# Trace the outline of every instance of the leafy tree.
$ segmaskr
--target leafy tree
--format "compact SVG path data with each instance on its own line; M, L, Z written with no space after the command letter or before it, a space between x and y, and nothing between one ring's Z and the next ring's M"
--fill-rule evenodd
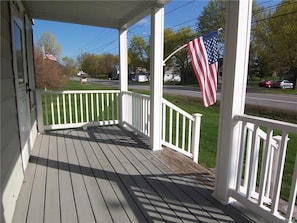
M57 57L61 55L62 49L60 45L56 40L55 36L48 32L44 32L46 33L43 33L40 39L38 40L37 45L37 50L41 53L43 53L43 49L44 47L44 51L54 55Z
M273 57L272 63L274 64L275 69L282 72L287 71L293 72L294 76L294 85L296 90L297 68L297 34L296 36L297 30L296 22L297 20L297 2L293 1L283 0L276 10L272 17L268 21L268 29L269 27L268 35L269 39L272 44L270 44Z
M68 76L72 76L77 73L77 70L74 59L73 59L69 57L64 57L63 59L62 57L63 64L63 68L64 74L66 74Z
M164 59L166 58L173 52L182 46L190 41L194 38L196 34L194 33L190 27L183 27L175 32L171 29L167 29L165 30L164 39L164 46L165 44L164 53ZM187 81L187 77L190 75L193 75L191 67L191 65L189 62L187 49L185 48L176 53L166 62L166 66L178 66L180 69L182 76L182 80L183 82Z
M149 59L150 61L149 54L149 46L142 37L138 36L134 36L130 44L129 50L128 50L130 62L130 64L134 66L135 67L142 67L148 69L149 69Z
M100 73L98 67L99 69L99 63L100 57L98 55L86 53L82 55L82 60L81 69L85 72L92 77L100 76L99 75Z
M203 10L200 16L198 17L197 22L197 33L200 35L204 35L209 33L220 28L223 28L225 25L226 9L225 5L225 1L219 0L210 0L208 4Z
M249 74L250 78L255 75L259 77L259 79L263 79L265 76L269 76L273 73L274 69L272 65L269 61L273 61L272 54L272 44L269 39L269 34L268 21L271 16L273 12L268 8L268 9L262 6L258 6L254 0L252 16L251 33L250 57L249 66Z
M116 62L114 55L110 54L104 54L102 59L103 59L102 73L106 75L107 76L112 73L113 73L115 64L115 60Z
M111 54L103 54L101 55L91 54L86 53L81 56L82 61L82 65L81 66L82 70L92 77L95 77L106 78L114 71L114 67L115 65L118 61L117 57L116 57Z
M197 22L196 24L197 28L196 30L199 36L205 35L212 32L212 31L220 29L225 27L226 9L225 1L221 0L210 0L207 6L204 7L202 12L200 16L198 17ZM220 57L223 57L224 45L224 32L219 32L218 46Z

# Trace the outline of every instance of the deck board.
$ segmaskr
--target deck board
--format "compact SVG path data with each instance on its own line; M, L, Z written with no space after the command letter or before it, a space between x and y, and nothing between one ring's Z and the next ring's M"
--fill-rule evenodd
M57 143L56 138L55 136L51 136L49 141L48 158L48 162L50 162L50 164L48 164L47 173L46 185L45 194L45 205L44 222L48 223L55 222L60 222L60 207L59 186L58 164L57 153Z
M142 174L145 175L150 176L149 179L158 179L159 181L154 180L150 180L150 182L156 189L158 196L166 198L165 202L174 209L175 213L180 219L190 221L190 220L195 222L200 221L215 222L207 212L203 211L198 211L202 209L199 203L196 203L190 198L192 194L190 196L186 196L185 192L181 189L179 184L184 180L178 176L177 183L179 187L174 184L170 179L170 175L166 175L166 174L156 167L157 166L159 167L163 165L152 153L147 150L142 150L136 147L129 149L133 150L130 153L130 159L133 159L134 155L134 163L138 159L138 169L143 170ZM176 208L172 207L174 204ZM124 154L129 154L128 152Z
M76 208L78 219L79 222L95 222L94 219L93 211L90 203L89 196L87 189L85 185L85 179L89 176L85 176L83 171L79 163L76 151L78 151L82 148L78 146L79 141L72 135L71 136L73 137L69 138L65 138L66 144L66 148L68 159L69 164L70 162L70 169L73 191L73 192L75 200ZM67 132L67 135L72 134L73 134L74 130Z
M36 170L34 178L34 183L33 181L31 196L28 211L27 218L27 222L42 222L44 221L45 191L46 184L47 170L47 158L48 154L49 138L51 138L47 135L43 135L42 137L42 141L40 150L39 154L37 158L37 163Z
M38 136L25 176L25 180L18 200L13 222L148 222L253 222L247 216L230 205L222 206L212 197L214 176L211 172L201 167L182 155L166 148L161 151L150 151L147 139L118 126L108 126L90 128L86 130L78 129L54 131Z
M149 162L144 162L147 160L143 158L145 157L139 156L140 160L136 159L138 158L132 154L127 146L128 150L124 152L126 153L121 153L121 151L117 151L121 157L118 159L127 161L129 160L133 160L133 164L140 174L144 176L149 176L146 180L150 185L154 193L156 193L158 197L162 197L161 203L166 204L166 206L163 205L163 208L167 209L166 215L173 216L176 222L181 221L186 219L195 222L198 220L194 216L185 214L189 212L179 201L174 195L178 194L182 191L178 190L172 192L162 184L162 178L161 180L153 175L163 174ZM119 140L120 138L118 134L108 134L111 140L114 136L114 140ZM168 221L172 221L172 219L163 219ZM162 196L159 195L162 194Z
M100 147L97 151L99 156L98 156L102 163L102 165L108 174L108 179L112 182L117 182L112 184L113 188L122 202L122 206L126 206L126 210L129 217L131 221L137 220L138 221L146 221L143 215L139 209L139 206L135 202L131 196L131 195L127 189L127 186L131 184L132 180L128 177L124 176L126 175L125 168L119 165L115 157L110 152L110 148L108 144L99 142ZM107 141L106 137L102 136L102 134L98 134L96 133L99 140ZM119 194L119 187L123 192ZM123 203L123 195L126 198ZM112 160L112 163L109 161ZM114 214L116 213L111 213Z
M35 147L32 151L30 159L30 163L27 168L25 174L25 179L22 186L22 193L20 193L16 207L14 218L14 221L19 223L24 222L26 222L26 219L29 206L30 202L30 198L32 190L32 187L36 170L37 157L38 157L40 151L42 140L42 136L38 136L36 141L35 143Z
M65 141L64 137L59 136L64 135L64 131L57 131L57 144L58 148L57 152L58 156L59 181L60 197L61 219L61 222L74 222L72 223L78 222L74 197L72 188L72 184L70 171L69 167Z

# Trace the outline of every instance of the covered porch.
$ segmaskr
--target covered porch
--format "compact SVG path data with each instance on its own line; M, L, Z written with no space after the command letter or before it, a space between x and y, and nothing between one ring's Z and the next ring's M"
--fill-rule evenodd
M63 130L52 131L45 134L39 134L30 158L21 192L16 207L13 222L163 222L254 222L259 220L230 204L225 206L220 203L211 196L214 188L214 175L206 169L195 163L185 156L167 148L160 151L151 151L146 137L142 137L118 125L109 126L92 127L85 130L81 129Z
M297 190L297 160L294 167L287 208L281 212L279 203L288 141L290 134L297 134L297 125L244 115L252 6L252 1L226 1L227 11L223 77L217 157L215 178L210 172L198 165L201 114L188 114L163 99L163 85L162 81L163 61L164 6L168 0L130 1L126 2L116 1L75 2L61 1L48 1L42 2L25 0L18 2L10 1L10 7L20 11L20 17L35 18L117 28L119 32L120 91L66 92L47 92L40 94L36 90L36 103L37 117L31 118L35 125L29 127L35 130L37 123L39 133L33 141L35 146L20 147L20 153L16 155L22 165L18 169L19 175L9 172L5 183L6 195L2 202L5 206L3 212L8 223L12 217L14 222L175 222L183 221L196 222L243 222L258 221L247 216L247 210L241 211L236 200L269 222L292 222L295 207ZM150 97L128 92L128 28L146 15L151 15L151 74ZM77 8L89 8L88 14L77 14ZM22 115L23 111L21 107L16 109L16 114ZM27 97L28 89L24 88L23 94ZM23 115L23 120L29 120L29 116ZM20 124L14 130L21 132ZM11 179L18 180L17 188L15 183ZM8 159L8 166L14 162ZM15 186L13 193L8 190ZM117 13L108 13L112 9ZM26 87L27 82L20 87Z

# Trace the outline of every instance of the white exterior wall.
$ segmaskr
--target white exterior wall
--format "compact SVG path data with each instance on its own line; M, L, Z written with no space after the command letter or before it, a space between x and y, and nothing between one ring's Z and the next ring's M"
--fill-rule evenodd
M10 19L9 10L10 12L9 2L5 2L1 1L1 187L2 197L1 220L5 219L7 223L11 221L16 202L22 183L24 175L23 174L22 162L20 150L20 143L18 129L18 119L16 101L16 94L14 82L12 54L12 50L11 46L12 40L10 32Z
M1 1L1 81L1 192L2 196L1 203L1 222L11 222L13 215L16 203L22 184L24 177L24 173L21 152L18 117L15 82L14 78L13 65L12 43L11 28L10 5L10 1ZM27 18L26 25L27 48L28 66L28 71L30 74L31 83L34 83L33 54L32 35L31 22ZM32 148L37 135L36 122L36 115L35 111L36 107L32 106L30 116L28 119L32 120L30 128L30 147ZM35 86L34 84L31 87L34 93ZM35 96L33 92L31 96Z

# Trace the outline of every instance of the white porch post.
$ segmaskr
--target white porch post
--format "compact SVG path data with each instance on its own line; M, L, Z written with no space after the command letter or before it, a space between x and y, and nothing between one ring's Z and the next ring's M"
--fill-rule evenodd
M122 92L127 91L128 91L128 34L127 36L128 30L125 28L123 28L119 30L119 59L120 73L119 77L120 81L120 92L121 90L120 99L119 120L120 125L123 125L125 120L125 98Z
M151 78L150 87L150 97L151 101L150 108L150 145L153 150L158 150L162 149L161 146L162 122L162 108L163 86L163 62L164 30L164 7L156 7L152 9L151 16L151 44L150 74Z
M235 125L234 116L240 114L244 113L248 64L249 52L252 5L252 0L244 1L237 0L235 1L226 1L227 14L226 18L225 37L225 47L223 69L223 79L221 100L219 133L217 155L215 190L213 196L224 204L231 202L232 200L229 195L229 189L234 189L235 185L236 175L238 167L237 163L238 159L241 129L239 125Z

